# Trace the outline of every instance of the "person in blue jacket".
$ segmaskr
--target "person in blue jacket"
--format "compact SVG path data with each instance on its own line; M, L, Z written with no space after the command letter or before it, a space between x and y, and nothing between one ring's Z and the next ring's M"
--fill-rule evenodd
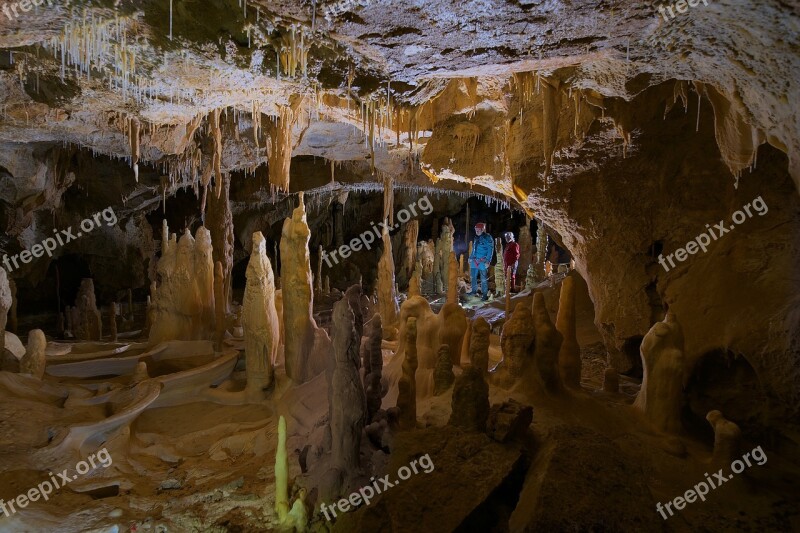
M488 300L488 269L490 265L494 251L494 242L491 236L484 231L486 227L485 223L477 223L474 228L476 235L473 241L472 253L469 257L469 261L471 280L471 290L470 295L477 295L477 280L479 273L481 278L481 285L482 301Z

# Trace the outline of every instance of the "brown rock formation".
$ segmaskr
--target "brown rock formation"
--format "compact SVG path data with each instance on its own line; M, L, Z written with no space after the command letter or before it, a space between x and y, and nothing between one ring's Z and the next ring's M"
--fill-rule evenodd
M367 415L367 401L359 373L359 342L354 323L355 319L347 298L345 296L334 305L332 335L336 364L333 372L331 384L331 405L332 467L349 474L357 470L359 466L359 461L361 437Z
M567 387L580 388L581 372L582 365L580 347L577 340L576 331L575 298L574 278L568 275L562 282L556 324L556 328L563 338L558 357L558 363L561 380Z
M673 313L668 313L664 321L655 323L643 340L640 348L643 370L642 384L633 406L644 414L653 425L660 430L673 433L679 432L682 428L680 414L683 397L683 388L686 378L684 354L684 339L682 330Z
M20 361L20 373L29 374L36 378L41 380L44 376L46 364L46 358L45 351L47 343L44 333L40 329L30 330L28 337L28 342L25 354Z
M402 368L402 375L398 383L399 390L397 401L397 407L400 412L399 424L402 429L412 429L416 427L416 406L417 396L416 387L417 355L417 319L413 317L409 317L406 322L405 335L406 345Z

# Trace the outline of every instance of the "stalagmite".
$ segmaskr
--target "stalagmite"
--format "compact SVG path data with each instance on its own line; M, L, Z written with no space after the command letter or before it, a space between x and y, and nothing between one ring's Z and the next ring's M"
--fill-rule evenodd
M394 196L393 177L390 175L386 175L383 180L383 220L388 221L389 227L394 227ZM417 242L415 238L414 243Z
M647 419L657 428L666 432L675 433L681 431L681 412L683 396L683 385L686 378L683 331L671 310L662 322L656 322L642 340L640 351L643 369L642 385L633 406L644 414Z
M489 388L486 378L488 367L488 354L490 329L487 322L483 318L479 318L473 322L469 351L471 363L455 381L452 398L452 411L448 424L468 430L481 432L485 431L490 408L488 396Z
M102 336L102 324L101 315L96 304L93 280L89 278L84 278L81 282L76 299L77 313L73 318L77 317L77 321L73 322L74 333L78 339L99 341Z
M445 218L441 228L441 235L436 243L434 253L434 264L433 269L434 279L439 276L441 280L442 287L449 287L448 279L449 275L449 262L450 254L453 250L453 246L454 228L451 221L447 218Z
M469 350L469 358L471 366L478 368L485 375L488 371L490 336L491 331L488 323L483 317L479 317L471 323L471 332Z
M206 219L206 223L211 236L214 262L220 262L223 268L224 280L224 308L226 313L230 311L231 274L233 267L234 239L233 222L230 201L230 176L223 175L216 184L218 194L209 196Z
M442 344L439 348L436 365L434 373L434 395L437 396L444 393L455 381L455 376L453 372L453 365L448 344Z
M305 503L305 499L307 494L305 487L298 490L297 496L287 517L283 524L283 526L299 533L303 533L306 531L308 523L308 511Z
M359 460L361 437L367 414L367 401L359 373L359 340L354 323L355 319L347 298L340 299L334 306L333 314L332 336L336 365L332 374L330 399L332 450L332 467L343 473L351 473L359 469Z
M129 312L128 321L133 322L135 316L134 315L134 311L132 294L132 290L130 288L127 290L128 308L128 314Z
M496 378L501 386L508 388L521 377L530 366L532 361L535 332L531 326L531 309L523 303L517 303L514 311L503 326L500 343L503 357L495 372Z
M409 282L417 263L417 242L419 230L419 220L412 220L404 225L403 244L402 248L403 252L400 269L397 276L399 284L404 287Z
M495 295L498 298L503 296L506 283L505 282L505 273L503 263L503 252L502 241L499 237L495 239L495 254L498 259L494 269Z
M422 268L421 262L417 262L413 273L409 281L408 296L410 298L414 296L421 296L421 283L420 279Z
M131 378L130 385L135 385L149 378L148 370L146 362L140 360L137 364L133 374Z
M530 230L530 221L526 217L526 224L520 228L519 236L520 256L517 271L521 273L523 272L527 272L530 265L533 254L533 249L532 236Z
M505 315L506 317L510 316L511 312L511 277L510 270L506 270L504 278L505 282L504 290L505 292Z
M400 411L399 419L400 427L404 429L412 429L416 427L416 373L418 364L417 359L417 319L413 317L409 317L406 324L405 332L406 336L405 351L405 355L402 366L402 375L398 383L398 389L397 406Z
M543 389L552 394L558 393L563 389L558 366L558 359L560 348L563 338L552 323L545 304L544 295L539 292L534 295L532 313L535 332L535 370L534 375L537 382Z
M567 387L580 388L581 372L582 365L580 347L577 340L576 330L574 277L567 276L562 282L556 324L556 328L563 337L563 341L560 348L558 359L559 370L562 381Z
M451 251L449 255L448 274L448 280L447 303L451 303L458 304L459 300L458 295L458 286L459 266L456 260L455 252Z
M382 337L382 326L380 314L375 313L370 320L369 325L369 334L368 341L363 344L363 348L364 354L362 358L366 372L364 380L366 393L367 411L367 415L366 422L370 424L381 406L382 392L381 377L382 379L383 358L381 349Z
M38 329L34 329L29 332L27 345L25 354L20 361L20 373L29 374L38 379L42 379L45 373L46 359L45 351L47 343L44 332Z
M536 260L534 268L537 282L546 279L545 267L547 244L547 240L548 238L543 224L540 220L538 223L536 249Z
M399 308L395 291L394 261L393 261L391 240L388 231L384 228L382 237L383 243L383 252L379 261L378 268L378 291L379 311L383 320L384 327L396 325L398 320Z
M275 511L278 516L281 523L285 520L289 512L288 479L288 473L289 467L286 443L287 435L286 419L281 415L278 422L278 444L276 450L274 471L275 479Z
M287 376L296 383L303 383L316 375L329 365L330 340L324 330L318 329L312 316L313 300L310 260L308 245L310 237L310 230L307 223L303 192L299 192L299 206L293 210L292 216L284 221L280 246L281 262L281 282L283 302L283 321L286 334L284 338L285 346L285 367ZM326 277L326 291L329 282Z
M215 350L221 351L226 329L226 314L225 309L224 286L225 281L223 267L221 261L216 261L214 267L214 284L215 318Z
M258 401L263 398L265 389L271 386L274 378L274 366L278 353L280 338L280 327L274 301L275 291L273 271L266 253L266 241L261 232L254 232L253 237L252 249L246 273L246 284L242 309L242 326L244 331L247 380L246 390L248 398Z
M5 346L5 333L9 308L10 309L12 306L12 296L6 271L4 268L0 268L0 355L4 354Z
M619 376L617 370L612 367L608 367L604 372L603 391L610 393L619 393Z
M733 461L741 458L741 452L740 447L742 435L741 431L738 425L726 419L720 411L716 410L712 410L706 415L706 419L713 428L715 436L713 454L711 462L713 469L722 468L728 468Z
M152 320L150 324L149 342L155 344L169 340L197 340L206 338L214 329L214 308L212 244L208 230L202 226L197 229L195 238L186 230L180 241L176 241L176 235L169 236L168 228L165 220L162 229L162 255L157 264L158 276L161 282L157 288L151 285L151 297Z
M530 264L527 270L525 282L525 289L530 290L534 288L537 283L534 265Z
M108 317L109 321L110 331L110 338L111 342L116 342L118 334L117 329L116 319L117 311L117 306L116 302L112 302L109 307Z

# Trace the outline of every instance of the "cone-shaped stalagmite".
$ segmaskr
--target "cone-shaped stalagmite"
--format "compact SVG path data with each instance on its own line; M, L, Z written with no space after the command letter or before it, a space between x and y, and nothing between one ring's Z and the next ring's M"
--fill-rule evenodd
M219 351L222 349L222 343L224 339L226 328L225 293L224 289L225 279L223 266L221 262L217 261L214 266L214 285L215 307L215 349Z
M441 235L436 243L434 251L434 266L433 268L434 280L441 279L442 288L449 286L449 266L450 254L453 250L454 228L451 221L447 218L445 218L441 228Z
M118 334L116 321L117 309L118 308L116 302L112 302L109 307L108 317L109 321L110 333L110 340L116 343Z
M382 317L384 327L396 325L399 317L399 308L395 292L394 260L393 262L391 239L385 227L382 235L383 245L383 252L379 261L378 270L378 295L379 311Z
M469 351L471 363L455 381L452 399L452 411L448 424L456 426L471 431L485 431L490 408L488 399L489 387L485 377L488 369L488 353L490 329L484 318L479 318L472 322Z
M509 320L504 323L501 335L501 346L503 358L498 370L500 375L507 375L506 383L511 384L522 376L529 366L532 360L533 346L535 331L531 326L531 309L523 303L517 303L516 307Z
M505 273L503 263L503 250L501 238L495 238L495 252L498 259L494 269L495 292L495 296L499 297L504 294L505 284Z
M720 411L716 410L712 410L707 414L706 419L714 430L715 436L712 463L713 468L726 468L730 466L733 461L741 457L740 445L742 436L741 431L738 425L726 419Z
M359 373L359 340L354 323L354 316L347 298L345 296L334 305L332 335L336 363L331 382L331 405L332 467L343 473L355 472L359 465L360 443L367 413L367 402Z
M281 262L281 283L283 299L284 326L287 334L285 338L285 362L286 374L295 382L304 383L308 377L307 360L313 345L316 326L311 315L313 300L310 261L308 246L310 231L307 224L303 193L299 192L299 206L294 209L292 217L285 220L280 244Z
M77 312L73 313L74 325L74 333L79 340L100 340L102 335L102 324L100 311L97 309L93 280L89 278L84 278L81 282L76 299Z
M367 423L371 422L375 415L381 407L382 391L381 379L382 377L383 359L381 348L382 338L382 327L380 314L375 313L369 322L369 333L368 342L363 345L364 353L363 357L365 369L365 387L367 402Z
M655 427L666 432L678 432L681 428L680 418L683 395L683 387L685 376L684 339L681 326L676 320L674 314L668 312L664 321L655 323L642 340L640 351L643 368L643 376L641 388L633 405L636 409L640 410Z
M442 344L439 348L436 365L434 373L434 395L439 395L445 392L453 383L455 379L453 368L452 358L450 354L450 347L446 344Z
M223 309L227 312L230 301L231 279L231 274L233 266L234 240L233 221L229 197L230 179L229 175L225 175L217 183L218 195L210 195L206 220L209 230L213 247L213 261L222 263L224 281L223 286Z
M419 296L421 295L421 289L420 280L421 278L422 266L420 262L417 262L409 283L408 293L408 297Z
M518 273L526 272L531 264L531 260L533 252L532 236L530 230L530 221L526 219L526 224L521 227L518 240L520 248L520 256L518 266Z
M535 365L535 378L548 393L558 393L563 389L558 366L558 356L562 340L562 336L553 325L547 310L543 293L535 293L532 312L535 331L535 349L534 353Z
M45 351L47 342L44 334L40 329L36 329L29 332L26 351L20 362L20 373L29 374L38 379L42 379L44 375L46 363Z
M416 323L417 319L413 317L409 317L405 329L406 338L405 349L405 356L402 367L402 375L399 380L398 387L398 391L397 406L400 410L399 422L402 429L413 429L416 425L416 372L418 364L417 359L417 327Z
M446 344L454 348L449 351L452 363L457 365L460 364L460 348L462 345L464 336L467 330L468 324L465 311L458 303L458 294L457 290L458 274L458 265L456 261L454 252L450 252L448 284L448 297L447 302L442 307L438 316L440 322L439 335L441 343Z
M280 415L278 425L278 444L276 449L274 473L275 475L275 510L281 522L285 520L290 510L288 492L288 471L289 467L287 450L286 445L287 431L286 422L283 416Z
M580 388L581 371L582 365L581 360L580 347L577 340L576 331L575 302L575 288L573 276L567 276L562 283L556 324L556 328L563 337L563 341L560 348L558 360L560 375L564 384L569 387Z
M263 390L272 384L274 371L273 366L277 357L280 335L278 318L274 302L275 291L273 270L266 254L266 242L261 232L254 232L253 237L252 249L246 273L246 285L243 302L242 315L242 326L244 331L248 397L258 400L263 397Z
M397 278L401 286L405 286L409 281L414 271L417 261L417 242L419 230L419 221L412 220L404 225L403 248L400 270L398 273Z

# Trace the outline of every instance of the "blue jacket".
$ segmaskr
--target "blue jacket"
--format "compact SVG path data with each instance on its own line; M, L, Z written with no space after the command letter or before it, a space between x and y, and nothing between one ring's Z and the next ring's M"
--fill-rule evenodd
M470 260L475 259L485 259L485 263L481 264L481 267L488 267L493 256L494 250L494 242L492 237L486 233L484 233L479 236L476 236L473 241L473 248L470 256ZM474 269L474 263L469 266Z

